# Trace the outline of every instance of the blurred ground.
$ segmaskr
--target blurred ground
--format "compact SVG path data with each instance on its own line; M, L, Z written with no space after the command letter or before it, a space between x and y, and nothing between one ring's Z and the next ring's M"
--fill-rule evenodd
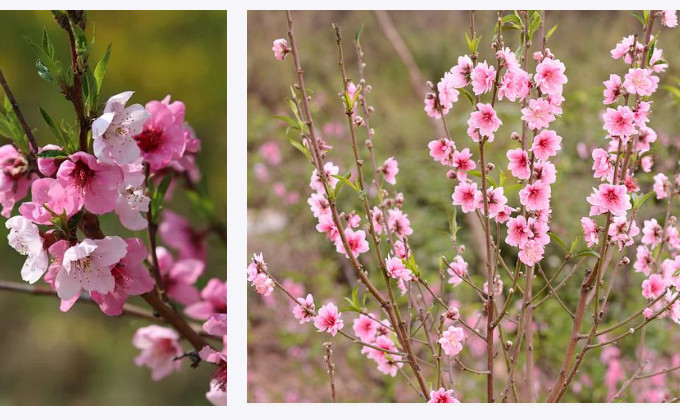
M342 89L331 22L337 22L343 28L348 75L357 82L356 60L351 42L355 31L362 25L361 41L367 64L365 75L373 89L368 99L375 109L372 119L378 164L391 155L399 158L398 190L405 194L404 212L408 214L415 233L410 239L422 270L436 278L439 255L451 256L447 221L453 184L445 178L445 169L429 157L427 143L438 135L423 110L424 85L417 93L411 86L408 72L371 11L294 12L295 25L307 87L312 91L315 122L331 146L330 159L346 171L351 162L346 122L335 93ZM300 284L317 298L318 309L326 298L337 303L353 288L353 274L346 275L345 262L314 228L316 223L306 203L311 168L300 153L286 143L283 125L272 116L290 114L285 100L296 77L291 61L275 62L271 49L272 40L286 37L287 27L284 12L248 12L248 161L249 253L263 251L271 272ZM569 81L565 88L564 115L551 125L563 138L561 154L557 157L558 181L553 187L554 214L550 229L570 243L579 231L578 219L589 211L585 199L594 183L590 158L580 158L576 147L591 148L605 144L601 121L603 81L612 73L626 71L622 62L613 62L609 52L622 37L640 30L639 22L628 12L547 12L548 27L560 24L547 45L566 64ZM312 325L297 326L282 295L263 302L259 295L249 293L249 401L326 401L330 400L321 344L330 337L316 332ZM436 82L467 50L464 34L468 29L469 12L388 12L426 79ZM339 401L414 401L414 394L403 381L380 374L347 340L335 339ZM557 306L545 305L535 316L541 329L537 335L537 365L557 369L570 324ZM666 92L656 93L651 125L661 137L678 136L677 108L670 107ZM494 163L505 165L510 132L519 129L518 106L502 106L499 111L504 124L492 147ZM680 31L663 30L660 45L669 64L669 71L662 75L662 86L680 73ZM627 303L641 304L638 278L624 275L620 293L612 302L612 313L615 317ZM482 36L480 60L495 61L490 48L495 12L476 12L477 30ZM459 103L446 118L455 140L464 147L472 144L465 134L468 107ZM480 380L467 375L457 386L466 402L482 399ZM664 323L649 330L652 345L669 350L678 337L661 333ZM570 401L599 401L607 396L600 383L573 397ZM275 143L281 150L281 164L267 162L261 149ZM604 369L593 352L585 374L601 379ZM547 251L546 268L553 270L559 262L560 248L553 244ZM466 256L472 268L477 264L465 226L458 237L469 249ZM448 296L464 301L473 297L460 287ZM508 32L503 36L513 49L517 47L517 32ZM622 344L622 353L633 355L635 341ZM641 175L643 190L649 187L652 174ZM344 329L350 329L355 314L346 313ZM664 171L664 164L660 159L654 171ZM351 201L349 192L343 191L345 203ZM576 295L565 291L567 303ZM286 380L271 381L272 375Z
M137 352L131 345L132 335L137 328L149 323L135 319L108 318L95 306L78 303L68 314L59 313L57 300L0 292L0 405L185 405L208 404L204 396L212 369L202 366L195 372L188 368L157 383L152 382L148 369L134 366L133 359ZM96 26L96 40L91 61L96 62L112 42L112 52L102 93L103 99L126 90L134 90L133 103L143 103L172 94L173 99L185 101L187 109L186 117L203 143L198 162L218 218L226 223L227 12L161 11L146 12L96 11L88 14L88 34ZM38 77L35 70L35 58L23 36L39 41L45 26L63 61L68 61L66 34L54 22L49 11L15 12L2 11L0 17L0 65L30 125L35 128L39 144L52 143L52 136L39 114L38 104L47 110L55 120L72 118L73 110L53 86ZM226 278L226 249L218 242L211 242L206 273L199 281L201 286L211 277ZM0 279L20 281L19 272L23 259L2 240ZM194 217L188 201L177 191L173 200L167 207L196 221L199 227L203 221ZM109 216L102 221L106 232L120 233L118 222ZM4 222L0 228L0 236L6 236Z

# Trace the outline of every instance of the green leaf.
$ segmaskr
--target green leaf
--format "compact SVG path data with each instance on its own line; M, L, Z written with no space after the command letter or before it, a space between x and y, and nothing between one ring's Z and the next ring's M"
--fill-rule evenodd
M579 234L572 242L569 250L569 254L573 254L575 250L577 245L579 244L581 239L581 235Z
M564 241L556 234L552 232L548 232L548 235L558 243L564 250L566 253L568 250L568 249Z
M631 14L643 25L645 25L645 19L640 13L636 11L632 11Z
M98 95L101 91L101 86L102 88L104 78L107 68L111 52L111 45L110 43L104 55L97 64L94 71L94 78L96 82L97 90L96 89Z
M360 44L360 36L363 29L363 24L361 24L357 29L355 32L355 37L354 35L355 42L356 44Z
M533 38L533 36L540 26L541 22L541 17L540 12L534 11L529 25L529 38Z
M72 24L71 27L73 31L75 38L75 47L77 55L85 56L88 50L88 46L87 39L85 33L82 28L77 25Z
M275 115L274 118L285 122L291 127L296 128L294 129L300 130L297 121L292 118L285 116L279 115Z
M554 25L547 33L546 36L546 40L547 40L551 37L558 27L558 25Z
M64 159L68 158L69 155L63 151L59 150L44 150L36 155L38 158L49 159Z
M474 106L474 98L472 94L467 90L463 88L458 88L457 90L461 93L467 98L470 103L470 104Z
M59 146L65 147L68 143L68 141L61 129L57 127L53 120L47 112L41 107L39 107L40 113L57 140L59 141ZM55 150L46 150L38 154L38 157L52 158L57 157L63 157L53 152L55 152L63 153L65 156L69 156L67 154L61 151ZM46 153L45 156L40 156L44 153ZM52 152L53 153L47 153L48 152Z
M333 177L341 181L345 184L351 187L354 191L358 193L359 191L356 185L350 181L346 177L338 175L330 175Z
M69 232L75 231L80 223L83 217L83 213L84 212L80 211L75 214L68 220L68 224L67 224Z
M339 309L340 312L354 312L361 313L361 309L354 308L353 306L346 306ZM349 299L345 297L344 299L349 300Z
M597 251L587 248L586 249L582 249L578 251L575 255L576 257L583 256L592 256L599 259L601 256Z

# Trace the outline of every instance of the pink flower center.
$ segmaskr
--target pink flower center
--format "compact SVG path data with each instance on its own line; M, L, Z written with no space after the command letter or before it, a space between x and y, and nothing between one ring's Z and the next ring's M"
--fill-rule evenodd
M142 133L134 137L137 142L140 149L144 152L148 153L157 150L162 142L163 132L159 130L144 129Z

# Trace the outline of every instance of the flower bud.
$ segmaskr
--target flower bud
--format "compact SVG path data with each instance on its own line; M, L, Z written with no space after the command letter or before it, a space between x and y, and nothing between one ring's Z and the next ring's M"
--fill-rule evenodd
M362 125L364 121L362 117L360 116L356 116L354 119L354 125L358 127Z
M520 141L521 139L519 133L518 133L514 131L511 134L511 139L514 141Z
M446 318L456 321L460 318L460 314L458 308L454 307L450 308L445 314Z
M453 180L457 179L457 172L454 170L449 170L448 172L447 170L446 177L449 179Z

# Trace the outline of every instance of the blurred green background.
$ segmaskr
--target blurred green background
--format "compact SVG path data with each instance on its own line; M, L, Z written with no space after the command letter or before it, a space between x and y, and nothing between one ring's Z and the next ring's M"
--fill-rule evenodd
M0 291L0 405L183 405L208 404L205 395L212 370L209 366L201 366L195 371L186 365L181 373L174 374L156 383L151 380L149 369L135 367L133 360L138 351L131 346L132 333L149 322L136 319L107 317L95 306L80 302L68 313L60 313L56 299L15 294ZM89 61L96 63L111 42L112 52L101 96L105 98L126 90L135 90L131 103L144 103L171 94L173 99L186 102L186 118L203 142L198 161L208 193L215 205L217 218L226 224L227 82L227 11L96 11L88 13L88 37L96 30L96 43ZM72 106L59 93L56 87L38 78L35 68L35 57L23 36L39 41L45 26L63 62L70 62L66 33L55 24L49 11L12 12L3 10L0 14L0 65L30 125L34 128L39 144L53 143L54 139L39 113L39 105L49 112L54 119L70 121L74 119ZM211 238L206 272L198 282L201 286L211 277L226 278L226 247ZM0 253L3 263L0 267L0 279L21 282L19 271L24 259L1 240ZM177 190L167 207L186 216L195 215L181 191ZM102 221L105 232L112 234L130 234L122 230L115 216L107 215ZM196 217L188 217L197 227L206 222ZM6 236L6 230L2 222L0 236Z
M376 108L371 117L378 165L391 155L399 159L398 191L405 193L404 212L408 214L415 233L409 239L425 277L436 279L440 254L452 258L447 219L452 209L451 194L455 184L445 177L446 169L429 157L427 143L440 135L422 109L426 86L412 87L410 75L372 11L300 11L293 14L307 88L312 90L314 121L323 138L334 147L327 158L340 166L341 175L353 168L347 125L337 94L342 88L332 21L342 26L345 42L344 51L349 77L358 82L356 58L352 42L355 31L362 25L361 41L367 65L365 75L372 90L367 101ZM287 37L286 17L282 11L248 12L248 177L249 253L262 251L272 273L280 278L290 278L315 296L317 307L331 300L341 307L356 281L346 261L315 229L316 222L307 204L311 166L285 139L285 125L272 116L291 114L285 101L296 78L291 56L283 62L273 60L272 40ZM547 11L547 28L559 24L547 45L566 66L564 113L550 126L562 136L562 151L555 160L559 176L552 190L553 216L550 229L569 244L580 231L579 218L588 213L587 195L599 181L592 178L590 149L606 145L601 119L603 82L612 73L624 74L627 65L610 57L610 51L624 36L641 32L640 23L627 11ZM265 302L252 291L249 295L249 401L326 401L330 400L322 344L331 337L318 333L312 325L298 326L282 293ZM389 11L389 15L404 40L425 80L436 82L468 51L464 35L469 27L469 11ZM402 380L381 375L356 347L341 338L334 341L339 401L415 401L413 392ZM538 381L554 380L569 332L570 319L553 300L535 311L537 364L544 372ZM678 139L678 108L662 88L655 95L650 125L660 136L653 148L660 153L651 174L639 173L640 188L649 192L653 174L669 170L664 144ZM496 107L504 124L489 149L495 168L508 166L505 151L511 146L510 132L521 130L518 105L505 102ZM625 271L612 300L610 321L638 309L643 301L640 292L641 276ZM656 26L654 32L661 31L659 46L670 66L661 76L661 85L673 84L680 73L680 31ZM602 401L607 396L601 380L604 374L598 351L590 353L582 371L596 382L585 392L568 397L567 401ZM457 146L475 148L465 132L471 106L462 97L446 118ZM491 47L496 11L480 11L475 13L478 35L482 35L480 61L496 62ZM658 351L659 359L668 356L678 344L678 334L667 334L668 321L661 321L648 329L647 343ZM466 401L483 400L483 377L460 374L456 387ZM465 285L452 289L447 284L445 297L462 301L464 317L480 309L478 301ZM464 255L473 272L479 273L480 260L471 244L465 217L458 211L459 242L468 246ZM543 266L551 276L564 253L554 240L547 250ZM269 141L281 148L282 165L270 165L261 152L261 146ZM364 213L347 188L341 192L342 210ZM560 294L572 309L577 304L576 280ZM621 342L624 359L633 364L636 339ZM282 182L286 190L300 193L297 203L288 202L275 192ZM658 206L650 200L639 219L662 215ZM483 370L482 359L464 350L464 363ZM517 31L504 32L505 44L515 51L518 45ZM287 378L284 386L268 379L271 365ZM348 313L343 316L347 332L356 314ZM270 177L264 181L257 175L265 167ZM579 146L588 149L585 159L576 152ZM680 385L676 378L671 389L677 395ZM366 132L360 128L358 141L362 145ZM516 251L504 245L504 254L513 255ZM544 287L541 278L535 288Z

